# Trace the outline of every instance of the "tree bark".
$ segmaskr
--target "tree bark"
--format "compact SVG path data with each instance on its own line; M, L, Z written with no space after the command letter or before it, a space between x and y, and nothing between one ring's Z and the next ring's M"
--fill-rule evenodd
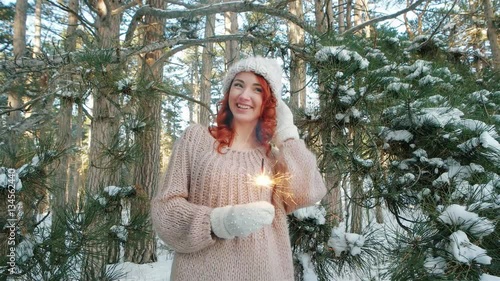
M41 32L42 16L41 18L42 10L42 0L36 0L35 7L35 31L33 45L33 57L35 58L41 51Z
M346 27L345 24L345 12L344 7L345 3L344 0L338 0L338 9L339 11L338 16L339 32L340 34L344 33Z
M161 95L152 91L151 95L138 97L138 105L137 116L146 122L146 126L135 134L137 143L140 149L139 158L136 162L134 173L134 185L137 192L136 196L132 199L130 204L131 210L130 214L132 218L140 216L149 217L150 201L158 188L160 169L160 151L161 125ZM125 257L127 261L138 263L145 263L157 261L156 252L156 246L154 233L149 218L147 222L134 239L129 239L126 245ZM141 79L145 84L149 84L150 82L161 83L163 78L163 62L159 61L163 54L163 50L156 50L145 55L146 61L141 64ZM163 39L165 20L152 16L146 16L144 20L145 27L144 44L148 44ZM148 0L148 5L155 8L166 9L166 2L162 0Z
M497 32L493 21L494 19L494 10L492 4L490 0L483 0L483 4L485 12L485 16L487 25L487 37L489 41L492 54L493 68L498 71L500 68L500 49Z
M306 104L306 65L304 60L297 55L295 51L291 50L290 75L290 83L291 105L296 108L305 108ZM303 29L293 23L290 22L288 26L288 36L290 44L294 45L300 48L304 46L305 38ZM302 0L297 0L295 1L289 2L289 11L299 18L303 18L303 13Z
M72 206L77 207L78 197L78 192L80 185L80 172L82 163L80 155L73 153L68 155L68 175L66 193L66 201ZM76 39L77 38L75 34L78 26L78 19L76 15L68 11L68 25L66 30L65 47L68 52L74 52L77 46ZM83 128L83 122L84 118L81 106L79 106L75 124L76 132L75 137L70 139L70 145L77 147L81 147ZM79 11L79 0L69 0L68 7L73 11ZM68 118L72 119L72 111L75 100L71 100L71 104L66 104L67 119ZM70 125L68 129L71 138L71 129L72 125L70 120ZM71 77L73 82L77 77ZM75 89L74 93L76 93Z
M234 40L229 40L231 41L226 41L225 46L225 57L226 67L230 67L233 62L237 61L239 57L238 42ZM237 13L233 12L224 12L225 24L225 34L236 34L238 31L238 24ZM225 2L229 2L233 0L225 0Z
M202 54L202 65L200 81L200 101L208 105L210 104L211 94L211 83L213 62L214 50L213 43L209 42L205 44ZM205 38L212 37L215 33L215 14L206 15ZM206 108L200 106L199 123L204 126L208 126L210 122L211 118L210 113ZM211 1L208 2L212 3Z
M100 194L106 186L119 185L119 170L109 152L117 140L120 116L118 108L118 95L115 91L115 86L112 78L119 70L118 65L102 65L103 71L95 74L98 81L98 86L93 97L93 117L91 125L91 135L89 153L89 164L86 191L91 194ZM114 14L110 12L120 7L118 1L98 0L94 8L97 12L95 24L97 28L96 32L99 49L108 50L119 47L119 39L121 18L121 14ZM105 278L105 264L118 262L119 244L109 237L105 245L101 244L88 246L86 258L82 271L84 280L96 280ZM111 209L106 214L107 223L120 225L120 210ZM101 223L96 220L96 224Z
M345 18L346 25L346 29L349 30L352 26L351 14L352 12L352 0L346 0Z
M325 33L327 30L327 26L325 14L324 9L325 5L323 0L315 0L315 12L316 26L316 30L321 34ZM292 1L290 4L293 3Z
M197 46L192 49L194 49L194 53L191 71L190 87L191 91L190 95L193 99L198 100L200 99L200 88L201 84L200 79L200 69L199 64L200 66L199 53L199 49ZM189 102L189 113L190 123L197 123L199 119L200 108L199 104L193 102Z
M15 58L24 56L26 48L26 27L27 11L28 5L27 0L17 0L16 2L13 29L13 50ZM10 131L7 136L3 136L8 153L4 153L1 166L8 168L16 168L18 153L17 140L19 135L13 131ZM24 90L21 75L13 84L13 88L8 91L8 106L12 108L19 108L21 104L21 99L20 95ZM9 229L3 227L0 231L0 254L2 254L0 261L5 261L9 247L7 243L8 241ZM11 111L7 118L6 123L7 126L14 126L23 119L20 111ZM0 193L0 200L2 200L2 204L0 204L0 209L2 217L6 217L7 211L7 197L9 193L2 190ZM6 222L1 219L2 222Z

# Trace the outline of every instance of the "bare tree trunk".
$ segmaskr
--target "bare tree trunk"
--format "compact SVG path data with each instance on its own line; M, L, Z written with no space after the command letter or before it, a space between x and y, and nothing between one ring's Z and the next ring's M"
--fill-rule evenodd
M291 106L297 108L305 108L306 104L306 65L304 60L302 59L292 50L291 54L290 77ZM305 39L304 34L304 30L298 26L290 22L288 26L288 36L290 44L300 47L304 46ZM289 2L289 9L290 13L295 15L299 18L303 19L303 9L301 0L297 0L295 1Z
M68 175L66 191L66 199L65 201L76 208L78 200L78 192L80 184L80 179L81 157L77 154L68 154ZM69 52L76 51L76 37L75 32L78 26L78 20L77 16L70 12L68 14L68 25L66 31L65 49ZM83 127L83 115L82 108L79 106L78 112L77 121L74 125L76 128L76 137L70 139L70 143L76 147L81 147ZM71 0L67 3L69 8L74 11L78 11L79 7L79 0ZM72 99L70 104L66 104L67 108L71 107L71 110L67 109L68 118L72 119L72 110L74 102ZM71 138L71 123L68 129ZM71 81L77 78L71 77ZM76 88L73 93L76 94Z
M346 29L350 29L352 26L351 14L352 12L352 0L346 0L345 18L346 24Z
M140 149L140 156L136 163L134 174L134 185L137 191L136 196L132 199L130 204L131 210L130 214L132 218L140 216L149 217L150 201L156 192L159 183L160 165L161 110L161 95L157 93L152 93L152 95L138 97L138 109L137 114L147 125L140 131L136 133L136 141ZM134 239L127 240L125 256L126 260L136 263L145 263L157 261L156 252L156 246L154 233L149 220ZM164 63L158 61L163 55L162 49L145 54L148 59L141 65L141 79L148 83L152 81L157 83L161 83L163 78L163 69ZM162 40L164 32L165 20L151 15L146 15L144 20L146 27L144 37L144 45L150 44ZM148 0L148 5L154 8L162 9L166 9L166 2L162 0Z
M53 183L51 204L50 204L52 215L52 233L60 232L64 233L66 219L64 215L64 209L72 205L76 208L76 200L72 199L70 204L68 191L69 187L70 165L71 156L69 150L72 144L72 139L71 135L72 125L73 97L76 91L70 84L66 91L67 95L59 95L60 107L56 119L58 126L56 133L57 137L57 145L63 152L55 169L55 175ZM70 11L68 14L68 25L66 31L66 36L71 38L76 29L77 19ZM66 52L72 52L76 50L76 41L73 40L71 43L65 42L65 48ZM52 264L61 264L66 261L59 259L63 256L52 255ZM66 74L66 81L74 81L74 77L70 74ZM72 0L69 4L74 8L76 0ZM37 4L41 4L42 0L37 0ZM61 247L61 245L56 245L56 247ZM71 72L68 68L66 71Z
M27 0L17 0L15 10L16 10L13 27L14 31L13 38L13 51L16 58L21 57L25 54L26 46L26 22L28 5ZM6 156L2 161L1 165L7 168L16 168L17 156L18 152L17 141L18 135L11 131L8 136L5 137L5 147L7 147L8 151L7 155L11 155L13 157ZM12 108L19 108L21 104L20 94L25 90L21 87L23 78L21 77L16 81L15 81L12 89L8 93L8 106ZM4 259L8 252L7 238L9 234L9 229L3 227L0 230L0 254L2 254L0 261L5 261ZM20 121L22 118L20 111L11 111L6 120L7 126L13 126ZM8 192L0 192L0 200L4 203L8 202L7 199ZM0 205L0 210L2 213L2 218L7 214L7 204ZM2 220L2 222L7 222Z
M226 66L228 67L239 58L238 41L226 41L225 48L225 58ZM224 13L225 23L225 34L236 34L238 31L238 26L237 13L231 12ZM225 2L229 2L233 0L225 0Z
M361 25L363 23L369 20L368 7L368 0L356 0L355 3L354 20L355 26ZM370 26L367 26L361 30L360 31L364 33L364 37L369 38L370 36Z
M207 42L204 47L202 55L202 68L200 80L201 83L200 88L200 101L208 105L210 104L211 94L211 82L213 62L214 50L214 46L212 42ZM205 34L204 38L213 37L215 30L215 14L207 15L206 19ZM204 107L200 107L199 123L204 126L208 126L210 122L210 114L208 110ZM212 3L211 1L208 2Z
M196 100L200 100L200 83L201 85L200 78L200 60L198 59L199 55L199 49L197 46L193 48L195 53L194 53L191 70L190 89L191 87L191 97ZM189 102L189 113L190 123L197 123L199 119L200 107L199 103Z
M324 1L322 0L315 0L315 12L316 26L316 30L320 32L321 34L326 32L327 30L326 22L325 18L324 7Z
M340 34L344 33L345 29L345 18L346 16L344 8L344 4L345 4L344 0L339 0L338 3L338 8L339 12L338 14L339 32Z
M85 176L82 169L82 158L79 153L71 154L70 167L70 172L68 194L68 202L74 202L75 208L79 208L78 204L79 200L79 191L84 188L82 180ZM80 103L78 106L78 111L75 122L75 137L73 141L74 146L79 148L82 147L83 137L83 126L85 118L83 111L82 105Z
M362 230L363 214L362 200L363 194L363 183L362 174L357 172L356 164L351 168L350 175L350 190L351 212L352 216L351 219L351 227L350 232L360 234ZM355 127L351 126L349 130L352 143L352 150L355 151L361 146L360 141L360 136L358 136L357 131Z
M114 77L119 70L117 65L103 65L103 73L97 73L96 79L99 79L99 84L93 97L93 117L91 125L91 135L89 153L89 166L87 178L87 191L91 194L99 194L106 186L119 185L119 167L115 166L112 156L108 152L117 141L120 116L117 106L119 102L114 83L110 77ZM119 47L119 41L121 14L112 14L111 11L119 7L118 1L97 0L95 8L97 12L96 22L99 50L110 50ZM83 269L83 280L101 280L105 278L105 266L107 262L114 263L118 262L119 245L114 239L108 238L106 244L89 245ZM111 208L106 214L107 223L119 225L121 220L120 211Z
M328 31L333 31L334 25L334 18L333 5L332 1L334 0L326 0L326 5L325 10L326 18L328 25Z
M414 40L413 39L415 36L415 34L410 25L409 22L407 15L407 13L404 13L403 15L406 31L410 40ZM406 0L406 5L407 7L411 5L410 0Z
M342 217L342 209L341 194L339 184L340 180L338 174L334 173L330 167L326 167L325 182L329 193L324 197L323 201L329 206L328 209L332 216L331 216L333 220L337 219L337 223ZM326 32L328 27L327 18L324 11L325 4L320 0L316 0L315 5L316 29L321 33ZM332 137L336 135L333 130L331 131L325 131L321 133L321 139L323 148L325 149L334 141ZM325 86L321 78L322 73L318 73L318 90L321 96L325 90ZM330 163L331 159L323 159L323 163ZM322 108L325 106L320 97L320 107ZM328 153L324 153L325 157L327 157Z
M26 51L26 25L28 4L27 0L17 0L15 10L16 10L14 19L13 30L13 52L15 57L18 58L24 56ZM8 92L8 106L12 108L19 108L22 102L20 97L20 93L24 91L22 87L16 82L12 90ZM11 111L6 122L10 125L16 124L17 122L21 121L21 111ZM12 155L16 155L16 150L15 143L13 143L8 146L10 151L11 151ZM14 163L9 163L12 159L6 159L5 164L13 168ZM15 138L10 138L14 142Z
M494 10L492 6L491 0L483 0L483 4L485 12L485 16L487 25L487 36L489 41L493 59L493 67L496 71L500 70L500 49L497 32L493 21L495 17L494 16Z
M41 30L42 16L41 18L42 10L42 0L36 0L35 7L35 31L33 45L33 55L34 59L39 53L40 55L41 47Z

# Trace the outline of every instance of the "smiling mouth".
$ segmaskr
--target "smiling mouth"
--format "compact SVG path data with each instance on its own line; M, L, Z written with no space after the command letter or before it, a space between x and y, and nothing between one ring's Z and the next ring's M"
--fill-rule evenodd
M236 104L237 108L244 109L251 109L252 107L248 105Z

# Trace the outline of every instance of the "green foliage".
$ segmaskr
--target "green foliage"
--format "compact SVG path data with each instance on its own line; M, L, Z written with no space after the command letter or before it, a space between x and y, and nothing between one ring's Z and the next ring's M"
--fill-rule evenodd
M350 198L351 204L373 209L381 201L391 215L385 218L394 221L394 227L377 234L385 233L388 243L382 252L388 255L386 260L387 272L383 277L392 280L478 280L482 273L498 272L496 247L497 232L489 229L485 237L477 236L477 229L481 223L452 225L444 223L440 217L447 206L455 204L465 206L466 210L485 218L498 227L499 209L497 205L499 152L487 145L487 141L498 141L498 126L493 115L499 110L498 85L490 84L491 78L478 80L475 74L461 64L447 60L447 50L438 38L418 38L411 42L393 37L392 31L383 26L376 39L379 46L374 47L364 40L355 37L323 42L324 49L318 50L312 73L317 76L320 104L319 111L323 148L320 153L322 170L348 182L350 189L361 178L365 184L362 197ZM471 243L485 249L492 260L491 266L473 260L468 264L459 261L449 251L451 235L459 230L464 231ZM365 270L367 264L357 264ZM430 265L437 265L433 271ZM356 264L352 259L349 264Z
M0 4L0 30L2 30L0 33L0 52L4 55L11 52L12 48L11 44L13 31L12 30L12 23L14 18L15 12L15 3L4 4L2 1Z

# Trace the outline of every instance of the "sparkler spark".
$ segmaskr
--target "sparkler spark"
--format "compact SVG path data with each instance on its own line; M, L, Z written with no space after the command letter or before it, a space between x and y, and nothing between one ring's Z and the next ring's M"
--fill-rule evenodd
M276 173L271 175L267 173L264 167L264 159L262 159L261 166L261 171L256 175L252 176L248 175L251 181L260 191L262 196L266 196L270 192L271 196L275 196L279 197L283 201L285 205L291 205L296 204L293 198L293 194L289 188L288 183L290 176L288 173Z
M271 187L274 183L273 181L268 175L264 174L260 174L255 177L254 181L257 186L267 187Z

